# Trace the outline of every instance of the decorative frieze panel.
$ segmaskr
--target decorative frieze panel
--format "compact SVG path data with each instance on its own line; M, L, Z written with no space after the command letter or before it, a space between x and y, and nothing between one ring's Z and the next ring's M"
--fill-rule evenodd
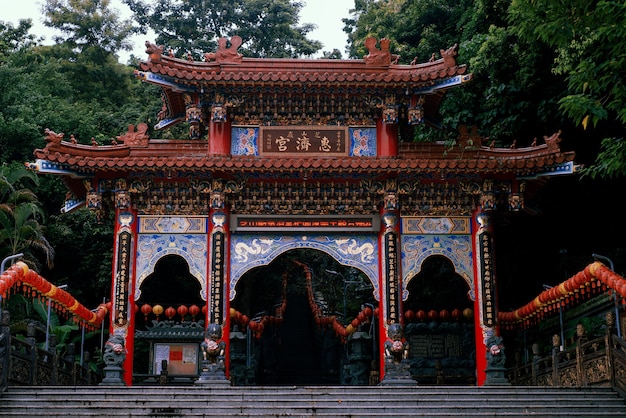
M142 216L139 220L139 233L161 233L182 234L207 233L207 217L160 216Z
M368 277L373 285L375 298L379 300L378 269L378 234L343 235L286 235L234 234L230 238L230 300L235 299L235 290L238 280L249 270L258 266L267 265L279 255L295 248L307 248L316 249L329 254L341 264L354 267L364 272Z
M402 217L402 234L426 234L430 235L451 234L471 234L471 217Z
M344 181L327 180L322 173L302 170L291 177L267 181L249 176L244 179L188 179L178 173L173 173L161 179L129 179L127 189L119 187L120 181L108 180L99 181L97 187L88 193L87 205L98 214L114 198L116 206L121 209L131 208L140 215L156 215L168 217L206 215L211 208L228 208L232 214L270 215L354 215L378 214L381 208L399 210L402 217L408 220L402 222L403 233L465 233L468 227L463 217L468 216L480 205L491 210L501 209L514 211L524 207L520 193L510 193L510 187L500 188L498 193L493 193L494 182L486 179L482 186L475 182L435 182L427 180L403 181L379 181L351 178ZM351 130L351 152L365 155L369 152L375 152L375 136L363 130ZM252 141L255 134L247 133L247 138ZM418 222L415 217L425 218Z

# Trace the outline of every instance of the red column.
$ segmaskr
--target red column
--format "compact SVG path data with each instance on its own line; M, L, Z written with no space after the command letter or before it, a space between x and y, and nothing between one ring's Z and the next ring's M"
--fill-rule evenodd
M222 193L213 191L211 202L211 207L209 215L209 262L207 278L207 285L208 291L206 327L210 324L219 324L222 328L222 341L226 344L225 355L225 371L227 379L229 375L230 328L229 277L229 241L230 237L228 225L229 215L225 208Z
M228 119L223 122L217 122L209 121L208 150L209 155L229 155L231 151L231 125Z
M398 155L398 125L394 123L386 124L382 122L382 118L379 118L377 122L377 157L392 157Z
M473 212L472 221L472 227L474 262L474 282L476 298L474 304L476 353L477 385L484 385L487 377L485 370L487 369L487 346L486 342L489 336L499 336L499 331L497 317L497 294L492 220L490 215L481 210Z
M395 194L391 193L385 200L385 205L381 212L381 230L379 236L379 287L380 291L379 314L379 358L380 380L384 380L385 370L385 343L387 339L387 325L392 324L403 324L402 305L402 294L400 244L399 224L400 218L396 207Z
M120 334L125 335L125 343L126 355L123 366L124 373L123 378L127 386L132 386L135 319L135 312L134 289L136 277L135 259L137 240L137 216L135 212L127 208L116 208L116 215L112 278L110 322L109 335Z

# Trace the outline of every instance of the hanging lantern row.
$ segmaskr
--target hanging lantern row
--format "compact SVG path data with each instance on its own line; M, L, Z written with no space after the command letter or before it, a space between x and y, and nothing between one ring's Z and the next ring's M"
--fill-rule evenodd
M69 293L64 290L57 287L29 268L25 263L20 261L9 268L0 276L0 295L5 298L12 293L20 291L28 298L49 299L51 302L50 306L62 314L70 316L75 320L82 323L87 329L92 330L96 329L102 322L111 308L111 303L101 304L94 311L90 310L80 303Z
M344 338L355 332L362 323L368 322L373 315L378 315L378 309L373 309L366 306L346 327L337 320L336 316L325 316L313 296L311 268L300 262L294 259L294 262L305 270L307 297L309 306L313 314L315 323L319 326L330 326L334 330L336 334ZM260 338L265 328L269 324L278 324L282 323L286 304L287 273L285 271L283 278L282 302L275 308L274 315L265 315L257 319L252 319L233 308L230 309L230 319L243 327L248 327L254 334L255 338Z
M418 311L409 310L405 311L404 316L407 322L417 322L438 321L443 322L454 321L458 322L464 320L469 321L473 321L474 317L474 312L470 307L463 310L457 308L450 311L445 309L439 311L433 310L426 311L424 310L416 310Z
M315 300L312 285L312 270L307 265L296 260L294 262L305 270L305 274L307 294L307 299L315 321L318 326L331 326L336 334L344 338L354 333L362 323L367 322L376 312L369 307L365 307L346 327L338 321L335 316L324 316L324 313Z
M183 322L190 315L192 320L194 323L201 312L205 317L207 310L206 305L201 308L194 304L189 306L183 305L179 305L176 309L172 306L165 308L159 304L152 305L145 303L139 309L144 316L146 322L152 313L156 318L158 322L163 315L169 320L174 320L178 315Z
M626 279L612 271L600 262L595 262L560 284L542 292L532 301L517 310L510 312L499 312L498 317L500 325L507 329L513 329L521 326L526 328L537 323L545 317L558 313L561 308L577 305L595 295L608 290L622 298L622 304L626 304Z

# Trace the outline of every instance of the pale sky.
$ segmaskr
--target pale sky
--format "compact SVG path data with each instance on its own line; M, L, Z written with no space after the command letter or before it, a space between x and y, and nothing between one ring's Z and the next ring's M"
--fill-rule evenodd
M349 9L354 8L354 0L301 0L307 4L301 11L300 24L311 23L317 25L318 29L308 34L308 38L320 41L323 45L322 51L331 51L337 48L345 57L346 35L342 30L343 26L341 19L349 17ZM48 44L52 42L51 31L43 25L41 10L42 0L0 0L0 20L17 25L19 19L31 18L33 22L33 28L31 32L39 36L44 36ZM145 40L155 41L148 35L139 35L132 39L135 47L132 53L143 59L146 54L144 44ZM130 13L126 6L122 4L121 0L111 0L112 7L120 11L123 17L128 16ZM119 61L126 63L128 55L123 54Z

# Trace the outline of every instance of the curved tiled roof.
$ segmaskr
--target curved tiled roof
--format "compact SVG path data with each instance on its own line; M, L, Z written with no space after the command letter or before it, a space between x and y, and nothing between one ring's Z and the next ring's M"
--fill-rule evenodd
M185 60L162 54L162 48L147 44L149 59L139 64L139 72L147 72L180 80L181 82L246 83L279 83L283 85L308 83L339 84L357 84L366 85L383 83L387 86L394 83L399 83L405 88L413 85L429 84L434 81L465 74L466 65L457 65L455 57L458 49L456 45L445 51L440 51L441 58L424 63L412 63L408 66L394 63L393 56L385 50L372 49L368 55L362 59L337 60L333 59L244 58L238 55L235 50L227 48L218 49L216 55L205 54L205 61Z
M147 43L148 60L140 63L135 75L142 81L161 86L166 104L165 121L158 129L179 122L185 113L186 107L182 97L187 94L206 94L210 91L229 97L253 91L267 93L279 91L301 94L340 95L352 94L380 96L392 95L395 101L421 97L426 118L433 121L446 90L451 87L471 80L471 74L466 74L467 67L456 63L457 45L439 52L440 58L424 63L413 62L408 65L397 64L398 57L390 53L384 39L380 41L381 50L376 47L377 41L373 38L368 38L369 54L361 59L340 59L245 58L236 52L242 40L235 36L230 47L226 46L227 40L222 37L223 43L215 53L206 53L204 61L186 60L163 54L163 48Z
M49 143L47 147L34 152L36 158L64 165L84 173L93 173L97 171L125 172L130 171L149 171L167 169L181 169L193 171L241 172L319 170L338 173L357 173L361 172L400 173L428 172L444 170L458 172L508 173L519 176L526 175L556 164L573 162L574 152L562 152L554 142L560 137L556 134L543 144L518 149L504 148L493 148L485 146L452 148L440 143L401 143L399 155L395 157L304 157L291 156L269 157L208 155L208 145L207 141L177 140L150 140L146 145L130 146L125 144L114 146L89 147L64 142Z

